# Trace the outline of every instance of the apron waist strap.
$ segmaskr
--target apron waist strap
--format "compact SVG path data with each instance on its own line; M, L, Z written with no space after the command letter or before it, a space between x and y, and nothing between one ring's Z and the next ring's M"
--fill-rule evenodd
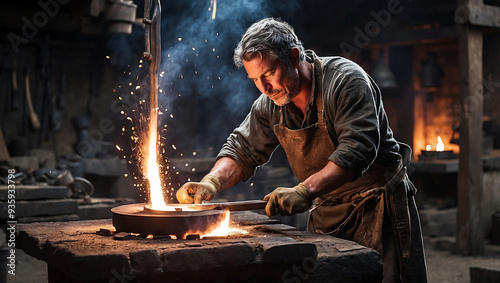
M385 187L380 187L371 188L367 190L344 196L335 197L321 198L317 198L315 206L309 211L314 211L318 207L322 205L332 206L338 204L351 202L355 206L364 199L372 195L379 195L385 191Z
M395 170L389 170L386 168L375 164L366 172L364 176L352 182L350 182L344 185L330 193L316 199L316 206L323 205L335 205L352 201L356 197L367 195L375 192L382 193L383 191L394 192L395 188L399 185L406 175L406 168L401 161L399 165Z
M398 168L396 169L394 173L390 173L386 176L391 178L389 180L384 187L389 190L387 191L393 193L398 186L403 180L405 178L407 171L407 167L403 164L402 160L399 164Z

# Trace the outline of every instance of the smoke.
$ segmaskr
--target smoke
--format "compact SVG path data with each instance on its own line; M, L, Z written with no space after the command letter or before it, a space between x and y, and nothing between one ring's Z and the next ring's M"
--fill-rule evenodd
M196 149L217 148L209 154L216 154L218 150L232 129L240 123L248 112L254 100L259 94L253 83L247 79L245 70L236 68L232 60L233 51L244 32L251 23L268 16L279 17L283 15L291 16L298 7L297 1L288 1L281 3L266 0L218 1L169 1L162 6L162 63L160 69L161 76L159 82L161 91L158 101L164 112L160 121L167 125L166 140L176 144L177 151ZM215 20L212 17L215 2L216 4Z

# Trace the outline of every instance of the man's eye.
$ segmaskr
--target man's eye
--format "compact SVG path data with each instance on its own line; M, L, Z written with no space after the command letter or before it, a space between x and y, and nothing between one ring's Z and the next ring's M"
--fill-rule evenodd
M272 71L269 73L264 76L266 77L270 77L274 75L275 71L274 69L273 71Z

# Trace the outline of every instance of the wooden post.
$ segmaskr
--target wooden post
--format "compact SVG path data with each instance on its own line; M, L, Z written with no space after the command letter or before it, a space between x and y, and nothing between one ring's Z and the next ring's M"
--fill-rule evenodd
M482 212L483 185L482 180L483 175L482 144L483 88L482 81L482 47L483 43L481 27L500 28L500 6L485 5L482 0L457 0L457 9L455 13L455 21L458 25L459 35L460 98L462 110L460 129L460 148L458 182L458 204L457 227L456 252L471 255L484 253L484 236Z
M483 105L482 66L482 33L479 28L466 24L462 24L457 26L459 31L459 57L460 79L460 101L462 108L460 131L460 147L458 181L458 202L457 225L456 252L461 254L474 255L484 253L484 233L482 219L482 177L483 173L482 158L482 127Z

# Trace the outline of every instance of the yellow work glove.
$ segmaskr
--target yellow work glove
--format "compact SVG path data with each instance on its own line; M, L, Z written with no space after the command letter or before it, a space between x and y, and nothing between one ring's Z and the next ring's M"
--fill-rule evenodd
M270 217L274 215L279 214L283 216L288 215L292 215L297 213L301 213L307 211L312 205L313 198L310 191L308 189L304 184L300 183L298 185L292 188L279 187L269 194L265 196L263 200L268 202L265 209L266 210L266 214Z
M176 193L176 197L179 203L190 203L201 204L203 200L212 200L221 187L220 181L217 176L208 174L199 182L188 182L183 185Z

